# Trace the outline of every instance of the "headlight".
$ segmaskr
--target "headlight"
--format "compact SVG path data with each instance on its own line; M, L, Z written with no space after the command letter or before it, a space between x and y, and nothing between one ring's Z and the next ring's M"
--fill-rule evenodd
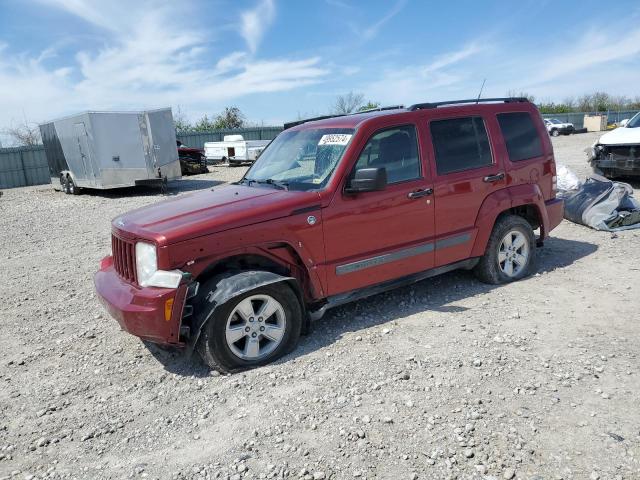
M182 278L182 272L178 270L168 271L158 270L157 265L157 253L155 245L144 242L136 242L136 261L137 277L139 285L143 287L149 286L167 288L177 288Z
M148 281L157 270L157 254L155 245L143 242L136 242L136 263L138 283L142 286L147 286Z

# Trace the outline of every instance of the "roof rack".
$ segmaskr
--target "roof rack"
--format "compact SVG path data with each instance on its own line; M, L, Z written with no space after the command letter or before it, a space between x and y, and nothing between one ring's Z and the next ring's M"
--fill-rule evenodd
M350 114L348 115L353 115L363 113L391 110L400 109L404 109L404 105L392 105L394 106L377 107L360 111Z
M528 98L520 97L504 97L500 98L493 98L473 99L459 100L436 102L413 104L406 110L413 111L423 109L431 109L443 106L460 104L475 103L504 102L502 103L514 103L529 102Z
M328 115L315 117L284 123L284 130L288 129L307 122L327 119L332 118L345 116L345 114L335 114L333 115Z
M402 105L396 105L392 106L378 107L361 111L351 113L347 114L337 114L321 116L284 123L284 131L295 126L308 122L340 117L372 112L378 111L382 111L398 109L402 109L405 107Z

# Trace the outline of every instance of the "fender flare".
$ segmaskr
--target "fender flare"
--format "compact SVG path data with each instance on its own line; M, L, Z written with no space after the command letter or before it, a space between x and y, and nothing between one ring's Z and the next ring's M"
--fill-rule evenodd
M537 184L526 184L506 188L496 191L487 196L483 202L476 218L475 226L479 230L470 256L475 257L484 255L487 243L497 219L500 214L512 208L527 205L532 205L536 210L540 219L541 239L547 238L549 229L548 228L549 222L544 199L542 192Z
M192 332L187 344L188 354L192 353L200 337L201 332L217 309L233 298L260 287L285 282L289 284L299 300L303 314L303 332L308 324L305 306L297 280L293 277L286 277L268 271L256 270L247 271L229 272L214 277L208 281L206 285L215 285L214 289L200 288L199 301L207 301L214 306L206 316L195 312Z

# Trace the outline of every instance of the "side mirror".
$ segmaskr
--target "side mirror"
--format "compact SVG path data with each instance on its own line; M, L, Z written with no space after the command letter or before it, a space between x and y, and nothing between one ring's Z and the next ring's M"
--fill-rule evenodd
M625 119L621 121L619 125L621 127L626 127L627 123L628 125L629 119Z
M346 193L360 193L374 191L379 191L385 189L387 184L387 174L385 168L365 168L356 170L354 177L351 180L347 188L345 189Z

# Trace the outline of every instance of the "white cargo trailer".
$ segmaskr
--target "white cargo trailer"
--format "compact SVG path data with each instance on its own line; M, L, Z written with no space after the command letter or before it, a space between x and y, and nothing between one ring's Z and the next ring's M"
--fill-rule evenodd
M231 164L236 163L243 163L255 161L262 151L270 142L270 140L245 140L242 135L227 135L223 137L223 141L217 142L207 142L204 144L205 154L207 161L213 163L222 161L223 162L227 161Z
M88 112L56 120L40 125L40 129L53 185L56 190L62 190L66 193L77 194L81 188L106 189L142 185L161 185L166 181L181 178L181 172L176 143L175 130L171 108L148 111L128 112Z

